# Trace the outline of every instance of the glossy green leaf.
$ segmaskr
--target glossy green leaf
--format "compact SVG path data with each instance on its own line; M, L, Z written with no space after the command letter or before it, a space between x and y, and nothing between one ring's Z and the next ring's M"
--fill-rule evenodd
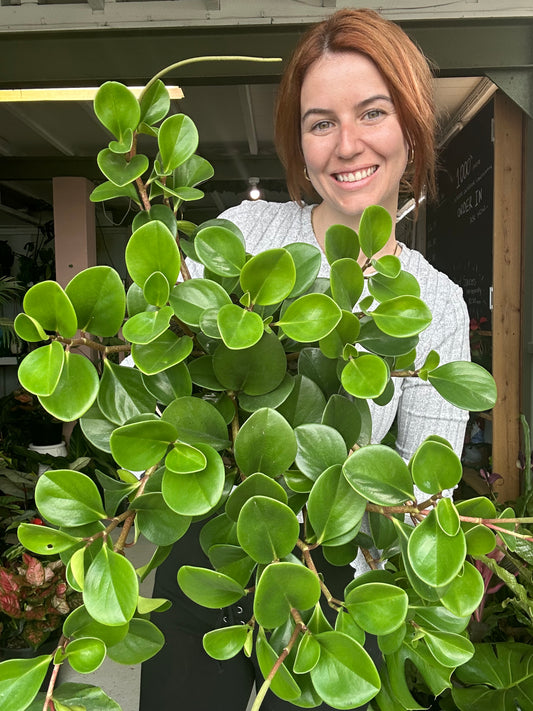
M75 276L66 286L65 291L73 306L77 316L78 328L86 332L102 337L112 337L118 332L122 325L125 313L125 298L124 287L118 273L109 266L95 266L84 270Z
M45 346L42 346L30 352L20 364L17 375L20 382L23 387L30 392L39 395L46 396L53 393L58 383L63 367L65 359L65 352L63 347L58 341L54 341Z
M139 585L136 573L130 561L123 556L103 546L92 562L86 573L84 585L84 602L89 615L102 624L112 626L118 626L130 621L135 612L139 590Z
M151 359L155 360L156 352L160 344L156 341L146 347L138 348L141 353L136 355L140 362L138 366L142 373L142 380L147 390L163 405L169 405L175 398L192 395L192 382L186 365L180 361L175 365L165 365L165 369L155 373L144 374L143 369L150 370L155 364ZM189 337L183 337L178 344L172 340L168 340L169 352L164 354L158 353L163 363L171 363L177 355L176 351L182 352L190 347L181 342ZM149 351L153 345L154 351ZM145 349L147 362L145 364Z
M299 644L293 668L294 673L299 674L305 674L315 667L319 659L321 649L319 644L311 634L305 633Z
M282 345L276 336L272 333L264 333L260 340L253 346L237 351L229 349L225 344L220 344L215 351L213 358L213 368L216 378L227 390L242 391L248 395L263 395L277 388L285 378L286 372L286 355Z
M444 666L449 667L455 667L465 663L474 655L474 645L464 636L448 632L436 631L426 632L424 639L430 651L437 661Z
M408 608L408 598L406 592L397 586L378 582L360 585L352 589L345 597L345 605L359 626L372 634L379 635L389 634L395 630L404 623Z
M460 482L462 475L462 467L460 459L450 447L437 441L425 440L418 448L410 461L409 466L415 485L421 490L429 494L435 494L445 489L452 489Z
M158 310L141 312L133 316L124 324L123 331L124 338L134 344L139 344L143 345L148 344L160 336L168 329L170 321L173 315L173 310L170 306L166 306Z
M98 397L98 405L103 414L110 420L117 424L123 424L133 417L145 413L154 413L157 400L145 389L140 372L135 369L114 364L109 359L105 359Z
M240 408L247 412L254 412L259 409L266 407L275 409L285 401L290 394L295 384L295 379L287 372L284 378L278 387L273 390L262 395L252 396L243 392L239 393L238 399Z
M443 532L450 536L456 536L460 528L460 518L452 500L448 497L444 497L440 500L439 500L435 509L438 525Z
M217 324L222 338L225 344L229 349L234 350L246 349L256 344L261 338L263 334L263 322L259 314L244 309L235 304L229 304L222 307L218 313Z
M350 637L360 644L364 646L365 638L365 632L357 624L352 616L348 612L341 610L337 615L335 623L335 630L343 633Z
M312 423L320 423L326 403L325 398L320 388L316 383L305 376L297 374L294 378L294 385L289 395L277 409L285 417L292 427L296 427L303 424Z
M379 329L391 336L399 338L407 338L418 334L428 326L432 319L431 313L426 305L417 297L408 295L397 297L381 303L372 311L372 316Z
M164 457L169 445L178 438L177 430L171 423L160 420L149 420L133 423L120 427L113 431L110 438L110 445L113 456L119 465L124 468L136 471L143 471L156 464Z
M406 464L397 452L384 445L371 445L357 450L345 461L343 468L344 475L352 487L362 496L373 503L384 505L398 505L414 498L413 486L410 474Z
M420 297L420 287L418 282L414 275L405 271L401 271L396 277L391 278L379 273L372 275L368 281L369 292L379 303L405 295L409 295L416 297Z
M258 623L265 628L274 628L285 623L289 617L292 608L302 611L309 610L318 602L321 592L319 578L307 568L299 564L288 562L271 563L265 568L257 585L254 600L254 614Z
M323 413L322 424L327 425L337 430L342 436L348 449L351 449L358 439L361 429L362 418L360 410L357 404L352 400L340 395L332 395L328 401Z
M186 596L202 606L214 609L232 605L246 594L244 588L231 578L216 571L192 566L184 565L178 569L178 584Z
M167 181L167 186L169 183L175 188L186 186L193 187L211 178L214 174L214 170L211 164L205 159L200 156L193 154L184 162L175 169L171 177ZM182 221L181 231L185 231L184 221Z
M101 202L124 196L140 206L141 202L138 193L134 185L128 184L122 188L115 185L111 181L106 181L95 188L90 195L89 198L91 202Z
M226 504L226 514L232 521L237 521L241 510L245 503L254 496L265 496L287 505L288 499L287 494L284 488L276 481L267 475L258 472L249 476L234 489L230 495Z
M296 270L296 280L293 288L289 295L289 298L295 298L306 292L313 284L319 272L321 264L321 253L319 248L313 245L300 242L296 242L284 245L284 249L292 256Z
M291 674L288 670L286 665L282 663L276 673L271 682L270 688L274 694L284 700L289 701L298 699L301 695L301 690ZM271 646L267 640L264 630L260 628L257 636L256 649L257 658L262 675L266 679L277 661L279 655Z
M158 336L146 344L132 344L132 357L137 367L143 375L156 375L161 373L161 377L158 382L174 382L176 373L184 371L174 371L172 378L166 375L169 369L179 364L189 356L193 347L193 339L189 336L178 336L170 329L164 331ZM178 381L184 385L173 386L172 391L177 394L190 394L190 378L183 374ZM142 380L150 392L150 385L143 376ZM160 393L159 388L156 396L162 402L159 397Z
M201 315L208 309L219 309L224 305L232 303L229 296L222 286L211 280L205 279L191 279L179 283L171 290L170 303L178 319L190 326L199 328Z
M354 344L358 339L360 331L360 323L358 318L353 313L346 311L342 311L341 319L335 328L326 336L319 340L319 346L324 355L329 358L338 358L342 356L346 344Z
M395 653L400 648L406 636L407 630L406 625L402 624L395 630L385 635L380 635L378 638L378 644L381 651L384 655Z
M24 313L18 313L14 320L14 328L17 335L24 340L30 342L36 342L48 340L49 337L39 322L35 319Z
M379 274L392 279L396 278L400 274L401 268L401 263L399 258L394 255L385 255L377 259L372 259L372 266Z
M165 471L162 484L162 492L165 502L173 511L184 516L195 516L207 513L216 505L222 496L225 480L224 464L218 452L207 444L197 443L196 447L203 453L206 459L205 467L198 471L186 474L177 474L169 470Z
M127 665L132 665L139 664L151 658L161 650L164 644L164 637L160 630L152 623L148 620L133 618L130 623L128 632L126 636L116 644L108 648L108 656L114 661L120 664Z
M371 205L364 210L359 225L359 239L362 251L365 255L369 259L383 248L386 244L390 237L392 229L392 218L386 209L377 205Z
M317 539L317 543L324 544L353 529L356 524L362 519L366 506L366 502L348 483L342 473L342 466L338 464L325 470L319 477L314 484L308 499L307 510L310 523Z
M67 520L70 526L78 526L105 518L105 514L99 492L92 479L83 473L72 470L49 470L40 476L35 489L35 501L40 512L51 524L63 525Z
M320 645L321 651L319 661L310 673L313 684L322 699L331 707L348 709L365 704L376 695L380 687L380 678L371 658L361 645L351 638L344 634L336 631L330 631L315 636Z
M63 630L66 637L73 638L81 638L88 637L97 638L103 641L106 646L111 646L119 642L127 634L129 625L125 623L119 626L108 626L94 620L88 613L84 605L82 605L71 612L65 622Z
M474 525L469 528L467 524L463 524L463 529L465 533L468 555L475 557L481 555L486 555L495 549L497 541L495 533L490 529L483 525Z
M30 659L9 659L0 664L0 705L3 711L20 711L27 708L37 694L44 679L52 659L52 655L41 655Z
M133 232L126 247L125 254L126 263L130 276L137 285L143 288L146 281L154 272L161 272L166 278L170 285L174 285L179 275L181 261L178 247L174 237L166 225L157 219L143 225Z
M210 547L208 553L209 560L214 568L218 571L230 577L243 586L247 586L250 582L251 576L253 571L256 566L256 561L249 557L239 545L215 544Z
M169 507L160 493L153 492L144 494L134 499L130 507L137 511L136 524L141 534L149 541L159 546L165 546L173 544L183 536L188 529L191 522L191 517L178 514Z
M148 304L154 305L160 308L166 305L169 298L170 290L170 286L165 275L160 272L156 271L148 277L144 284L143 293Z
M64 682L54 690L54 703L57 710L58 704L62 704L63 711L66 709L74 711L121 711L121 707L101 689L91 685L71 682ZM42 711L43 699L29 706L27 711Z
M492 408L497 398L496 385L491 375L478 364L462 361L447 363L431 371L428 376L429 381L441 396L459 408L472 411L480 411Z
M398 541L406 572L409 583L415 592L421 599L431 603L435 603L440 602L439 595L443 594L448 586L436 588L423 581L416 573L411 563L408 553L408 545L409 539L413 532L414 528L403 521L399 521L396 517L392 517L392 523L395 527L398 534Z
M463 566L466 553L466 543L463 531L460 529L455 536L446 535L439 526L436 511L432 510L420 524L416 526L409 539L408 548L408 553L411 564L418 577L430 586L437 587L446 585L452 582Z
M140 106L141 112L140 121L150 125L158 122L166 116L170 108L170 98L169 93L162 81L158 79L145 90L140 98Z
M256 495L249 499L243 506L239 514L237 525L237 534L240 546L251 558L259 563L269 563L274 560L283 558L290 553L296 544L299 533L299 524L296 516L292 510L285 504L269 497Z
M326 230L325 237L325 253L329 264L332 265L336 260L347 258L357 260L360 252L359 241L357 233L349 227L340 224L331 226Z
M106 148L99 152L97 158L97 162L100 169L107 179L117 186L122 187L137 180L142 174L146 172L149 166L149 160L145 155L139 154L134 155L128 161L124 155L116 153Z
M331 265L331 269L330 276L332 297L341 309L351 311L358 301L362 293L364 284L364 278L362 270L360 266L355 259L342 258L336 261Z
M249 260L241 270L240 281L242 291L250 293L252 304L267 305L280 303L290 294L296 284L296 268L292 256L283 247L264 251Z
M56 331L65 338L72 338L75 334L78 327L76 314L73 306L68 296L59 284L53 281L44 281L33 285L26 293L23 300L23 307L26 314L40 323L45 330Z
M71 667L79 673L85 674L94 672L100 667L104 660L106 655L106 645L99 639L87 637L69 642L65 650L65 656L68 660Z
M333 465L342 464L346 458L347 454L346 446L341 434L332 428L321 424L309 424L300 426L295 429L297 448L296 463L301 472L314 481L327 469Z
M297 449L295 435L293 430L283 416L270 408L262 408L251 415L241 427L234 442L234 452L236 464L245 476L258 472L274 477L278 476L291 466L295 458Z
M44 408L56 418L66 422L71 422L79 418L91 407L97 396L99 380L94 366L90 360L84 356L66 351L65 358L61 374L54 392L48 396L39 396L39 400Z
M203 640L203 645L206 652L213 658L219 660L226 660L235 656L240 652L244 645L247 637L249 628L244 625L235 625L220 629L212 630L204 635Z
M313 342L325 337L334 329L341 319L342 311L332 299L324 294L313 293L301 296L287 308L282 317L278 322L286 335L290 338L303 343Z
M441 597L442 604L451 612L458 617L465 617L472 614L479 606L482 600L485 590L483 578L477 568L469 562L465 561L463 569L453 580Z
M361 322L361 327L358 342L368 351L384 356L397 356L409 353L418 345L419 337L416 335L405 338L396 338L386 334L380 330L374 321L365 317ZM413 359L411 358L407 365L411 364Z
M198 132L194 123L189 117L183 114L177 114L167 118L161 125L158 134L158 142L163 170L164 174L168 174L173 171L180 165L184 163L196 150L198 146Z
M372 354L364 354L350 360L343 369L341 377L341 382L345 390L356 397L364 399L369 399L379 397L383 392L389 380L389 369L385 361L381 358Z
M195 248L200 261L214 273L226 277L239 276L246 260L246 253L244 244L234 232L220 225L212 225L198 231L195 237Z
M70 548L81 540L61 531L56 530L45 526L21 522L17 529L17 535L21 544L28 550L41 555L51 555L59 553Z
M199 471L205 468L207 461L205 454L198 448L183 442L174 442L174 445L168 454L165 460L165 464L166 468L175 473L191 473Z
M122 143L128 135L136 129L139 122L141 113L138 101L129 89L124 85L114 81L107 81L99 88L94 101L94 110L101 123Z
M185 397L176 398L163 412L162 420L171 424L175 427L177 434L175 438L195 446L201 443L207 444L217 450L224 449L228 444L228 435L226 423L223 417L213 404L205 400L195 397Z

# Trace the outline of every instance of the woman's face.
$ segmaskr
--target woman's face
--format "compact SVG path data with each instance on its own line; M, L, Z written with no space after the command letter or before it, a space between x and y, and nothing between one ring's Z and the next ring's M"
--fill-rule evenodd
M301 92L301 121L302 149L310 180L323 200L322 211L328 210L328 219L345 223L355 217L357 225L363 208L376 203L386 208L393 217L396 213L400 180L405 170L407 161L407 145L385 81L375 64L364 55L353 52L325 54L310 67L304 79Z

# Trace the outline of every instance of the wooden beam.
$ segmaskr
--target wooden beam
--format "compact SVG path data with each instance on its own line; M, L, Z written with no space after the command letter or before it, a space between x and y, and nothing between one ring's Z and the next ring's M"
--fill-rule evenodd
M495 485L501 502L515 499L520 493L519 471L516 464L520 450L520 423L521 325L523 279L522 260L523 244L522 225L523 207L522 203L523 185L523 115L518 106L502 93L498 92L495 97L494 112L494 181L493 308L493 373L498 389L498 401L493 411L493 471L504 477Z

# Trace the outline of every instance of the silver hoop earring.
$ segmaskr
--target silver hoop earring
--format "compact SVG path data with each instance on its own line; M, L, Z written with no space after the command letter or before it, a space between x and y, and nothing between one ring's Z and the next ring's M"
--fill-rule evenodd
M407 164L410 165L414 163L415 154L414 153L414 148L411 146L409 146L408 149L408 157Z
M303 171L304 173L305 179L310 182L311 182L308 174L307 168L308 167L304 165Z

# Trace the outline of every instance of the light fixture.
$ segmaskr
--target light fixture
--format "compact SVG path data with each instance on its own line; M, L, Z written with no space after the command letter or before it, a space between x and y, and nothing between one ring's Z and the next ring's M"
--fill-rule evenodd
M250 177L248 180L250 186L249 193L249 198L252 200L258 200L261 196L261 192L258 187L259 181L259 177Z
M12 89L0 90L0 102L10 102L8 103L35 101L93 101L98 91L99 87L83 87L78 88ZM174 86L166 86L171 99L179 99L183 98L183 93L180 87ZM138 97L143 89L143 87L134 86L128 87L133 94Z

